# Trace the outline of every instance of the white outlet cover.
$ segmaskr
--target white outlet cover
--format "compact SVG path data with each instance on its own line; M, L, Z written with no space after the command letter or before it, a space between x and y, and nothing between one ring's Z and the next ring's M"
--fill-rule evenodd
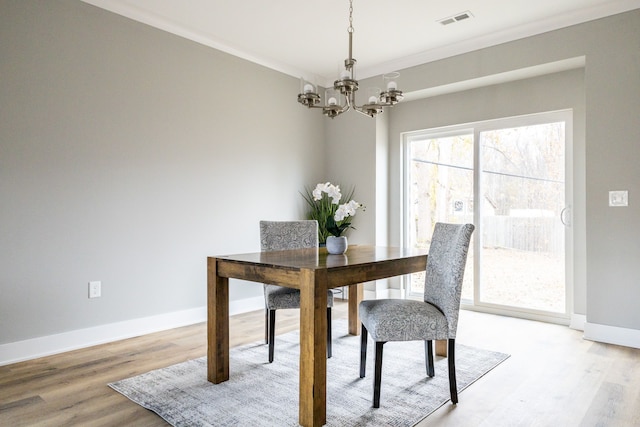
M628 191L609 191L609 207L624 207L628 206Z
M101 297L101 282L99 281L92 281L90 282L89 283L89 298L97 298Z

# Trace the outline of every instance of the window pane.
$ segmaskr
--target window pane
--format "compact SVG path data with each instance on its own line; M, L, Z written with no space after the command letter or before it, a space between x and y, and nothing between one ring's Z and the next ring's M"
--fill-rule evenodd
M564 262L564 227L560 220L560 215L564 205L564 122L482 132L480 136L482 155L482 258L480 300L488 303L563 313L565 309Z
M410 245L419 248L429 248L435 222L464 223L473 223L473 134L459 135L427 139L423 138L411 140L409 144L409 207L408 223ZM471 299L473 295L473 253L469 250L463 295L463 299ZM414 274L410 284L410 292L422 294L424 289L424 274Z

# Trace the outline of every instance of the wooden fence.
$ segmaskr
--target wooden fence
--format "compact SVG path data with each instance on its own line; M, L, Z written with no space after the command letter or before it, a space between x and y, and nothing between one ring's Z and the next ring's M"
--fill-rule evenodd
M498 247L528 251L557 253L564 251L564 226L557 217L521 217L499 216L488 216L483 219L482 235L483 239L483 247Z

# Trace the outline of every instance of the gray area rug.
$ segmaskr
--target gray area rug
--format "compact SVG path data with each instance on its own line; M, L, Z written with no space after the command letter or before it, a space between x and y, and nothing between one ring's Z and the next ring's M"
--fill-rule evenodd
M217 385L206 381L206 358L195 359L109 384L114 389L138 404L153 411L174 426L298 426L299 336L298 331L276 336L275 361L268 364L267 344L256 343L230 349L230 380ZM412 426L449 401L447 358L435 357L435 378L426 377L423 342L387 343L384 348L381 394L381 408L372 409L374 344L369 340L367 367L367 377L359 379L359 355L360 338L348 335L346 321L335 320L333 326L333 357L327 360L327 426ZM456 372L459 393L510 356L505 354L456 344ZM464 394L460 394L458 405L464 405Z

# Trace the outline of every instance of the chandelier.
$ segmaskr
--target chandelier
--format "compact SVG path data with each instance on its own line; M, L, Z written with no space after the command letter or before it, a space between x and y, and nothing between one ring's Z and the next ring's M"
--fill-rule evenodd
M306 79L301 79L301 91L298 95L298 102L309 108L321 108L324 115L333 118L353 108L357 111L368 116L373 117L383 112L383 107L392 107L403 99L402 91L397 89L397 79L400 74L396 72L383 75L384 92L377 88L368 88L368 94L367 103L360 106L356 105L355 94L359 87L354 68L356 61L352 56L352 43L354 30L353 25L353 0L349 0L349 26L347 31L349 36L348 57L344 62L345 69L340 74L339 79L334 81L333 87L326 89L324 102L321 106L321 98L315 85Z

